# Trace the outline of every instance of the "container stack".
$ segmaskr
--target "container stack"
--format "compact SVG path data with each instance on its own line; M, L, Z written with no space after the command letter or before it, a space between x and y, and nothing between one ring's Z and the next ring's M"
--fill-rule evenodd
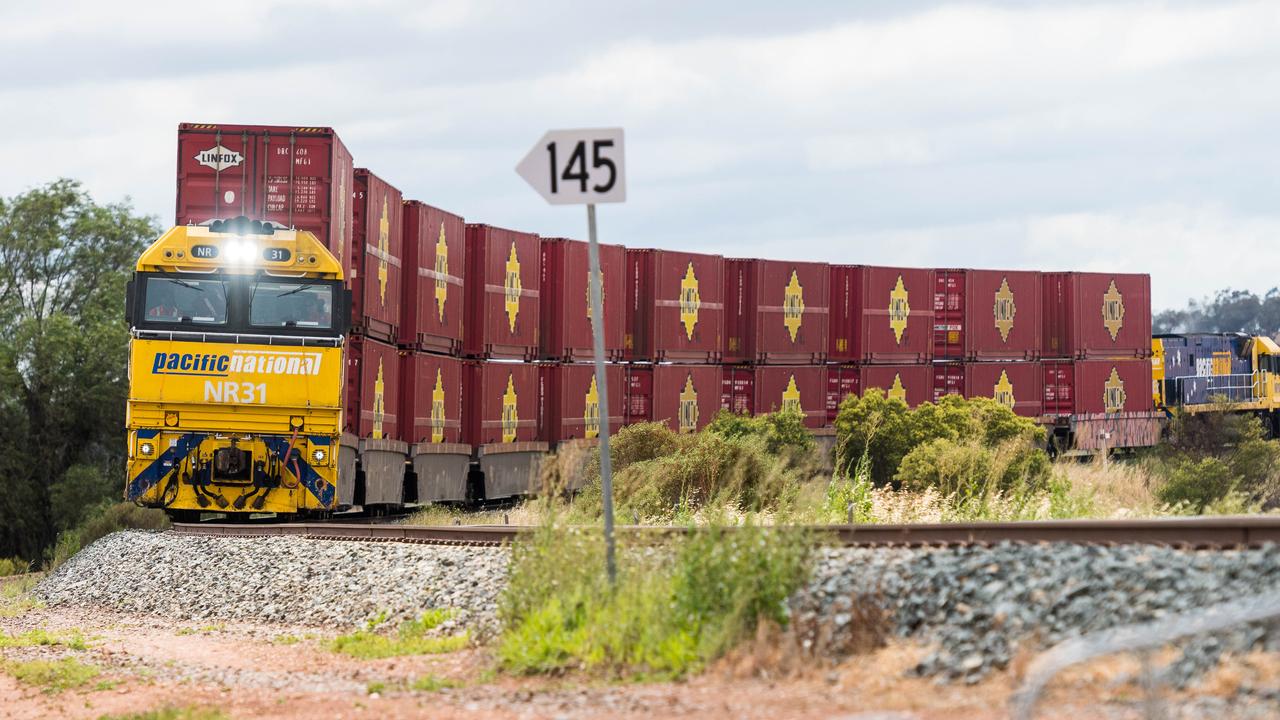
M330 128L182 124L179 129L177 223L199 223L242 215L317 234L341 262L353 299L347 357L340 503L366 505L508 497L530 491L549 448L595 445L606 412L611 426L658 420L680 433L701 430L722 408L749 415L793 408L820 439L830 437L841 399L877 388L913 407L951 395L993 398L1046 426L1061 443L1083 449L1154 444L1159 430L1151 392L1150 283L1148 275L886 267L738 258L678 251L600 245L607 409L594 374L587 243L480 224L416 200L402 200L400 191L368 170L354 168L351 154Z

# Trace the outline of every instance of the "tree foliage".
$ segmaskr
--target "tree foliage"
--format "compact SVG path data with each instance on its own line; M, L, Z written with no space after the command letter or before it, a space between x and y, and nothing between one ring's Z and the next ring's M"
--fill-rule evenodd
M1214 297L1201 300L1190 300L1184 309L1169 309L1156 314L1153 318L1153 332L1158 333L1199 332L1243 332L1254 334L1275 335L1280 332L1280 288L1272 288L1261 297L1250 291L1227 288L1218 292Z
M0 421L0 555L19 554L32 559L53 543L57 530L77 523L85 507L102 501L104 492L114 494L122 484L128 326L123 313L127 277L138 255L159 232L154 220L135 215L127 202L96 205L76 181L62 179L11 198L0 198L0 328Z

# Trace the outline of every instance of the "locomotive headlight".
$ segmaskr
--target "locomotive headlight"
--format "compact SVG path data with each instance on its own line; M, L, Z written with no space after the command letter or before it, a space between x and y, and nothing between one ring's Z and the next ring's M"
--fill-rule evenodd
M258 248L254 243L248 240L242 238L229 241L225 250L227 258L231 263L252 264L258 255Z
M146 458L152 456L155 450L154 444L148 441L144 441L138 444L138 454Z
M315 448L312 452L312 458L315 465L323 464L326 459L327 455L326 451L322 448Z

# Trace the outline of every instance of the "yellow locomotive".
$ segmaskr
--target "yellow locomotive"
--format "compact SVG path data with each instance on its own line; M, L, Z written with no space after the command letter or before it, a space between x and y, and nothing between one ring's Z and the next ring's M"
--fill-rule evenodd
M141 255L129 286L127 311L130 321L127 500L165 509L177 519L192 519L204 512L326 513L337 506L345 336L349 325L351 299L338 261L310 232L287 230L241 217L200 226L176 226L164 234Z

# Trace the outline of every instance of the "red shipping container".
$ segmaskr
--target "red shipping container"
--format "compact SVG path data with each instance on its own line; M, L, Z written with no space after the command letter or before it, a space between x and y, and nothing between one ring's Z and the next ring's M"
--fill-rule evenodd
M934 363L933 368L933 388L932 401L936 402L946 395L957 395L965 398L965 373L964 366L959 363Z
M402 216L402 199L400 191L362 167L355 170L354 229L353 250L348 256L354 264L346 270L352 292L353 326L372 337L395 343L401 318Z
M1040 362L1004 362L1000 363L965 363L964 396L969 398L984 397L993 398L1009 407L1020 416L1037 418L1043 414L1044 386L1044 374Z
M932 365L922 364L919 365L868 365L861 368L860 386L863 394L872 389L881 389L888 397L902 399L911 408L932 400L933 388Z
M455 354L461 351L463 315L465 306L463 278L465 266L465 225L464 218L411 199L403 204L403 249L404 267L399 344L417 349L447 354Z
M1037 271L1013 271L954 269L935 270L934 321L934 358L961 360L1033 360L1038 358L1042 345L1041 330L1043 319L1041 305L1043 294L1041 273Z
M541 440L539 409L539 370L537 365L527 363L474 361L463 365L463 442L473 445L532 442Z
M395 347L367 337L354 336L347 338L344 400L344 430L363 439L399 439L401 435L398 412L401 400L400 387L400 355Z
M1057 272L1044 274L1043 358L1148 358L1151 351L1151 307L1150 276L1145 274Z
M1148 413L1153 411L1151 365L1148 360L1119 359L1103 360L1045 361L1043 365L1044 373L1044 415L1078 415L1116 413Z
M827 369L827 424L832 426L837 416L840 403L849 395L859 396L861 388L860 380L862 375L859 367L847 365L829 365Z
M471 357L533 359L539 351L541 252L538 235L470 223L466 227L466 263L465 286L467 304L464 322L464 353Z
M752 368L736 366L722 366L721 409L738 414L755 415L755 375Z
M542 238L541 243L541 276L540 289L542 356L546 359L588 361L594 359L590 300L588 243L560 238ZM622 246L601 244L599 248L602 283L603 332L606 359L620 360L624 352L625 321L625 250Z
M665 421L676 432L694 432L706 426L720 410L722 370L719 366L677 365L631 365L627 371L627 422Z
M806 427L819 428L826 424L827 406L827 370L825 366L757 366L754 370L754 412L760 414L782 410L794 410L804 415Z
M828 340L829 265L819 263L803 263L750 259L725 259L725 345L723 357L725 362L796 364L822 363L825 358Z
M198 224L215 219L227 219L242 215L257 220L266 220L315 234L340 260L345 258L353 232L352 195L354 188L352 155L331 128L181 123L178 130L176 225Z
M627 248L627 271L626 346L630 360L705 363L719 362L721 352L724 319L723 286L723 260L722 256L660 250Z
M918 363L931 361L933 350L933 303L934 283L932 270L864 266L832 265L830 283L830 342L827 356L830 360L869 363Z
M543 400L542 423L546 441L553 443L575 439L594 439L599 437L600 425L600 407L599 392L593 365L586 364L541 365L542 396ZM606 365L606 374L610 430L615 433L622 425L626 391L624 365Z
M462 443L462 383L463 361L457 358L425 353L415 352L403 355L400 378L401 387L400 416L401 439L411 444L424 443Z

